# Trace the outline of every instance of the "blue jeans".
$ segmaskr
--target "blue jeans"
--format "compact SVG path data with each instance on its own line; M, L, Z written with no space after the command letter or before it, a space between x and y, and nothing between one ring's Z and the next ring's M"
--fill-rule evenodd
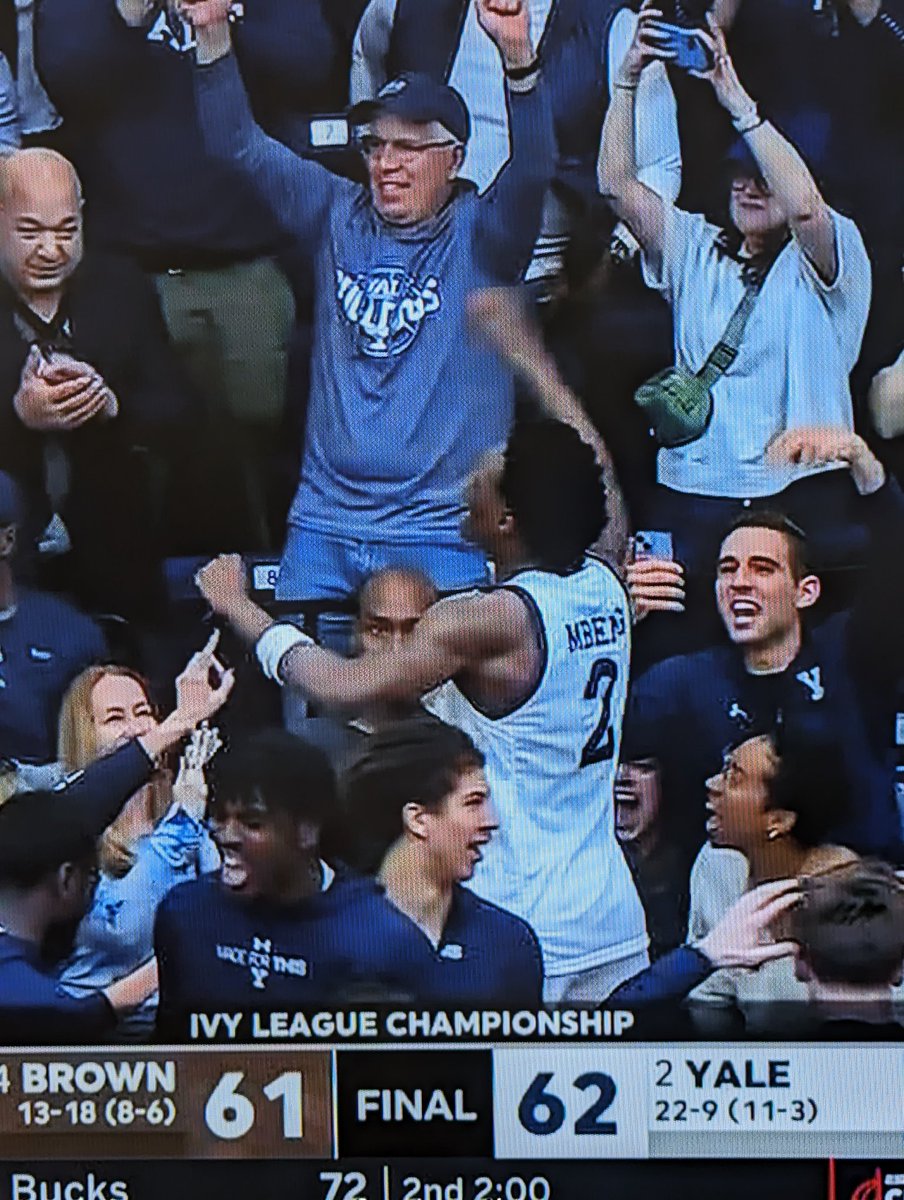
M357 592L374 572L389 567L413 568L422 571L441 593L489 583L486 555L478 548L463 541L449 542L392 543L328 535L290 525L282 558L275 596L276 601L301 601L346 600Z

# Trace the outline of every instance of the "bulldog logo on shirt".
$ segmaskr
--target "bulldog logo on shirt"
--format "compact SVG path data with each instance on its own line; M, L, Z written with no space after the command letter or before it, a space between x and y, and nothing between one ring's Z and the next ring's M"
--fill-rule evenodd
M345 318L357 328L359 346L368 357L386 358L403 353L414 341L426 317L438 311L441 306L438 280L433 275L419 282L400 267L378 267L367 273L351 274L337 267L337 300Z

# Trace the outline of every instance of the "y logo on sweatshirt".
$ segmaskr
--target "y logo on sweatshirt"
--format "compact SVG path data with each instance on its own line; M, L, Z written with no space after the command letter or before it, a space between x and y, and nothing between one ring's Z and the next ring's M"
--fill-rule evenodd
M802 671L797 674L796 679L809 691L811 701L818 702L824 698L825 694L825 690L821 680L821 670L818 665L808 671Z
M400 267L377 267L366 273L351 274L338 267L336 273L337 301L345 317L357 330L359 345L366 356L377 358L388 358L402 353L413 343L426 317L440 310L441 304L438 280L432 275L419 282Z

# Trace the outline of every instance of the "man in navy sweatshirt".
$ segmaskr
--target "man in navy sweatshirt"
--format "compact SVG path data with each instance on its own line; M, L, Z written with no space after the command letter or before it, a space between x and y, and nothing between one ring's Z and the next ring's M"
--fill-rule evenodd
M832 838L863 852L902 862L902 816L896 805L894 787L895 697L904 669L899 628L904 590L904 569L899 549L904 531L904 496L862 438L842 429L789 430L772 450L789 462L835 463L848 467L873 533L870 561L853 607L812 626L806 616L820 598L820 579L807 568L803 533L781 514L752 510L737 520L722 542L717 566L716 600L730 642L697 653L671 658L651 668L634 683L626 723L625 760L654 756L662 770L665 802L690 854L702 843L706 777L718 771L723 752L753 728L784 723L841 746L846 768L859 796L857 812ZM644 571L681 573L677 564L650 561Z
M198 104L209 150L255 187L287 229L316 253L315 339L306 447L277 589L277 599L324 600L347 598L375 570L387 565L420 567L442 591L486 581L485 559L460 536L463 484L483 452L503 447L512 421L512 376L467 329L466 299L473 288L517 279L529 258L553 161L552 119L542 86L535 88L537 69L523 0L478 0L479 20L502 54L511 108L513 155L493 190L480 198L457 178L471 121L458 93L422 75L401 76L385 85L374 100L353 109L349 119L361 129L370 186L366 189L336 178L267 137L255 123L231 47L223 0L196 0L183 6L198 32Z
M194 34L173 3L154 0L48 0L40 5L36 26L36 58L42 80L63 119L68 151L78 168L91 201L87 216L92 244L132 256L153 278L170 335L209 409L208 436L216 441L209 481L223 514L212 504L205 544L236 544L264 548L271 541L272 457L285 404L287 351L296 306L289 282L273 258L284 246L275 222L250 185L205 153L193 91ZM278 136L299 137L308 108L334 110L344 105L348 51L344 52L324 15L320 0L293 3L266 0L236 8L236 38L243 70L254 87L259 115Z

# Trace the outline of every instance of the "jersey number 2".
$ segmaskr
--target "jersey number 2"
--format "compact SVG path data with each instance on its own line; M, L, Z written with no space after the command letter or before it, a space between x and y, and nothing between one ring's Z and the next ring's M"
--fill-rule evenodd
M610 724L612 695L618 675L617 664L608 658L600 658L593 662L584 693L584 699L590 701L600 701L601 709L599 720L583 749L580 762L580 768L612 759L614 752L614 735Z

